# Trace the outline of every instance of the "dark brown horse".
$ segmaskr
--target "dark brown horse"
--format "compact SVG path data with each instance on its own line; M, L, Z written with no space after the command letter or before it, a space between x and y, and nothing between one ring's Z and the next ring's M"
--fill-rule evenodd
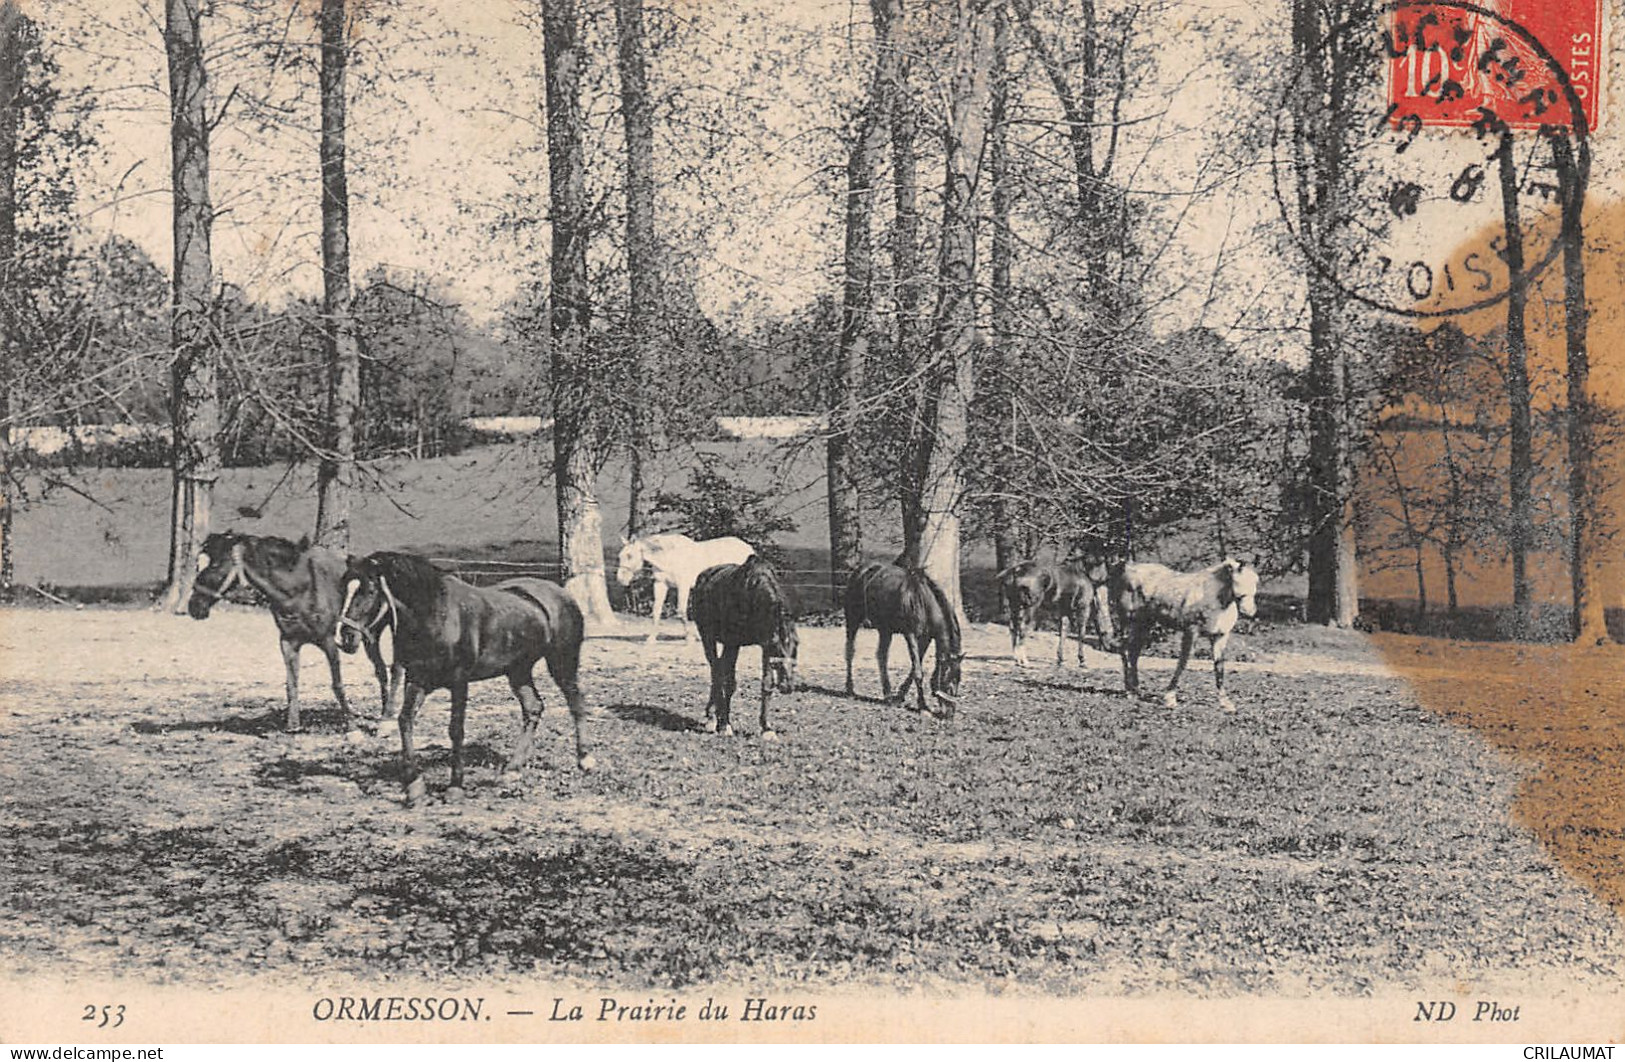
M350 707L343 687L335 633L343 607L346 560L342 553L311 545L307 536L296 544L280 537L222 533L210 534L203 544L200 565L187 606L193 619L207 619L214 604L241 585L258 591L269 605L280 633L281 650L286 669L287 729L294 732L300 728L299 653L304 645L316 645L328 659L333 691L343 713L346 730L355 738ZM363 640L380 686L384 721L389 721L401 680L400 668L386 668L378 640L389 621L386 615L365 629Z
M711 689L706 711L705 730L730 735L731 700L736 689L736 665L740 648L749 645L760 646L762 655L760 728L763 739L774 738L767 713L773 692L794 692L798 636L792 609L774 570L754 554L741 564L722 564L705 569L698 577L691 591L690 608L711 672Z
M1104 560L1075 559L1060 563L1026 559L999 573L998 578L1008 611L1013 656L1019 667L1029 666L1026 644L1028 630L1035 628L1036 617L1041 610L1055 613L1059 618L1059 637L1056 654L1056 666L1063 666L1069 620L1076 634L1078 664L1085 667L1084 636L1089 623L1094 624L1105 650L1114 640L1106 589L1108 569Z
M884 700L894 701L886 667L892 635L901 635L909 652L910 670L894 700L904 702L911 682L916 687L919 711L927 710L922 664L926 650L934 643L937 651L930 686L944 717L952 717L958 702L963 654L960 628L954 611L942 591L921 568L871 562L858 570L848 581L845 596L846 640L846 694L854 695L852 664L857 633L861 626L873 627L878 633L877 657Z
M1173 627L1181 632L1180 656L1162 700L1169 708L1177 705L1176 688L1189 659L1195 634L1200 630L1210 641L1219 706L1228 713L1236 709L1225 691L1225 655L1231 633L1239 616L1255 616L1258 573L1251 563L1227 558L1214 566L1186 574L1155 563L1130 563L1112 580L1111 591L1112 605L1122 629L1121 651L1126 692L1132 697L1138 693L1138 658L1154 626Z
M412 743L414 717L428 691L444 688L450 691L452 762L447 800L460 800L464 786L463 745L469 683L504 676L521 705L522 736L502 771L519 768L532 749L543 706L532 672L541 660L564 695L573 719L578 767L587 771L595 764L584 748L581 726L585 710L577 683L584 624L581 610L559 585L536 578L516 578L480 589L442 571L420 556L382 551L349 561L345 579L355 583L342 617L344 650L353 652L365 628L387 613L395 623L396 659L405 669L406 690L399 717L404 783L408 805L422 798L426 791Z

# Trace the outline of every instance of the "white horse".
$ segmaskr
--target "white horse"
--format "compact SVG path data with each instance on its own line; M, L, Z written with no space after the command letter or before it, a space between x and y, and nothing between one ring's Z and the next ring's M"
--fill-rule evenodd
M755 554L754 548L739 538L727 537L698 542L686 535L678 533L660 533L625 540L618 559L617 582L623 586L629 585L647 561L652 570L654 579L652 625L647 641L652 643L658 638L660 619L668 586L677 591L677 614L686 638L692 640L693 634L687 622L687 608L690 591L701 572L718 564L739 564Z
M1112 608L1117 613L1122 639L1120 647L1126 692L1132 697L1138 694L1138 659L1153 626L1170 627L1181 631L1181 652L1162 700L1169 708L1177 705L1176 689L1191 654L1195 634L1199 629L1210 642L1219 706L1228 713L1236 707L1225 691L1225 653L1238 616L1255 617L1259 574L1251 563L1228 558L1199 572L1182 573L1156 563L1129 563L1111 581Z

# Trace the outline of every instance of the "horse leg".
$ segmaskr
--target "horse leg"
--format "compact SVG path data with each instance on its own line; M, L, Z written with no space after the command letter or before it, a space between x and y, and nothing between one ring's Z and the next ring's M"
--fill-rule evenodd
M760 733L763 740L772 740L775 736L769 721L769 706L775 687L769 651L764 644L761 650L762 657L761 666L761 688Z
M446 796L447 802L458 802L464 797L464 777L463 750L468 690L467 682L450 685L451 707L450 720L448 729L452 747L451 780Z
M1146 631L1144 622L1137 617L1129 617L1125 624L1126 629L1120 647L1120 653L1123 666L1125 693L1132 698L1138 695L1138 661Z
M855 651L855 643L859 627L849 619L846 627L845 658L846 671L845 694L849 697L855 696L855 689L853 675L853 663Z
M731 702L737 687L736 669L738 655L741 648L737 645L725 645L720 656L718 671L721 681L721 693L717 707L717 734L724 736L732 736L733 732L731 725Z
M1192 648L1195 631L1193 627L1186 626L1181 633L1181 642L1180 655L1177 661L1168 687L1164 694L1163 701L1166 706L1171 708L1177 706L1176 687L1187 665Z
M902 636L909 655L910 670L899 692L899 703L906 703L910 682L914 684L917 693L918 711L923 712L928 711L924 683L922 654L917 636L909 632L903 632ZM940 645L937 652L941 652Z
M328 660L333 690L342 712L347 741L354 743L362 741L365 735L355 726L351 710L342 682L338 647L330 634L319 646Z
M1007 603L1009 608L1012 655L1017 666L1025 668L1029 665L1028 655L1025 647L1026 635L1026 627L1031 620L1024 602L1012 599Z
M532 672L527 669L522 672L508 675L510 687L520 704L522 717L520 737L513 751L498 770L500 775L519 769L530 755L543 711L541 696L535 687Z
M691 587L679 584L677 588L677 617L682 629L684 640L691 642L694 638L694 632L688 621L688 601Z
M701 641L710 672L711 681L703 728L706 733L715 733L718 727L717 712L722 700L723 680L720 659L714 640L709 632L702 632Z
M419 771L412 738L415 715L425 696L426 690L408 680L398 719L398 724L401 742L403 782L407 807L424 798L426 787Z
M888 703L892 701L892 692L887 665L892 634L890 631L879 631L876 656L882 688L882 700Z
M1064 652L1067 642L1069 613L1067 608L1063 607L1059 611L1059 633L1056 656L1056 668L1064 668Z
M285 728L288 732L296 732L300 730L299 680L299 659L300 643L283 636L280 641L280 647L285 666L286 711Z
M647 638L647 643L654 643L658 638L660 621L666 595L667 585L658 575L653 582L653 600L651 625L650 632Z
M1073 617L1074 632L1077 643L1077 661L1079 669L1087 669L1084 641L1091 614L1091 608L1090 599L1085 599L1078 605Z
M379 686L382 708L377 733L383 735L386 723L391 721L392 712L391 687L391 677L390 670L384 661L381 647L376 639L363 638L363 647L372 665Z
M1225 676L1225 659L1230 633L1228 631L1209 636L1214 666L1215 681L1218 694L1218 702L1221 710L1228 713L1236 711L1236 706L1226 693L1224 688Z
M596 765L595 758L586 750L582 726L587 710L579 688L579 673L581 644L579 640L564 639L554 645L553 650L545 657L549 673L564 696L572 718L578 770L591 771ZM539 692L537 693L537 714L541 712ZM532 683L532 693L536 692Z

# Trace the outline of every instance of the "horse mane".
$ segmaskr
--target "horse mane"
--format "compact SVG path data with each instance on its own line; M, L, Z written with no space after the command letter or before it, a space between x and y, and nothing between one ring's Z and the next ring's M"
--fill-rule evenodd
M923 584L937 605L943 617L943 626L948 638L947 652L957 656L962 650L961 633L956 614L943 591L921 567L909 567L907 571L909 581L917 585ZM939 655L943 647L939 647Z
M291 568L304 554L309 548L309 540L305 539L298 543L276 536L261 536L239 535L233 532L226 533L246 544L255 561L267 567L282 569Z
M417 607L433 603L444 596L448 575L425 558L414 554L389 551L383 551L369 555L363 562L386 580L396 597Z

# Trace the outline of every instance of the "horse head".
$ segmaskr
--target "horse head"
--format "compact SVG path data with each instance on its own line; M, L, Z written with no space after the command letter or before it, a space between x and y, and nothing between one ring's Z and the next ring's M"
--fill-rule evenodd
M962 674L962 665L965 655L963 651L949 652L939 643L937 647L937 656L931 683L932 691L941 708L944 716L951 717L957 708Z
M235 587L246 582L243 553L245 547L244 536L231 532L209 534L205 540L198 557L198 572L194 580L186 609L192 618L200 620L208 618L214 603Z
M784 693L795 693L795 675L799 645L798 632L792 619L782 613L777 622L772 639L764 649L770 669L774 690Z
M376 557L357 558L349 555L343 580L347 595L339 620L339 645L344 652L353 653L359 648L362 640L372 638L386 623L393 627L398 619L398 603Z
M1253 618L1256 614L1256 596L1259 580L1258 572L1250 562L1226 557L1222 568L1228 575L1230 590L1237 603L1240 615Z
M618 556L618 562L616 578L619 585L629 586L644 564L644 548L641 539L623 539L623 544Z

